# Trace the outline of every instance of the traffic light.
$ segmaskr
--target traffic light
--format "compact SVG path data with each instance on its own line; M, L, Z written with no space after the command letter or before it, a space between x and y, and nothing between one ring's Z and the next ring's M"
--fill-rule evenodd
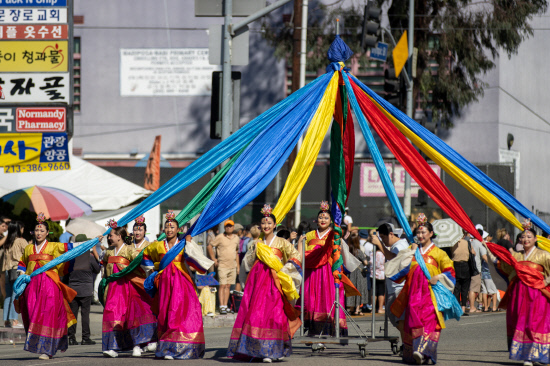
M394 68L390 67L385 70L384 75L384 83L385 99L390 103L396 107L402 110L404 104L403 98L405 89L403 83L402 76L396 77Z
M223 76L221 71L213 71L212 76L211 112L210 131L210 139L221 139L222 135L222 97L223 81L222 83ZM233 98L233 110L232 127L231 132L235 132L239 128L240 116L240 91L241 71L234 71L231 73L233 90L232 94Z
M380 31L380 23L381 9L376 6L374 1L369 1L365 7L363 25L361 39L361 47L366 50L368 48L376 47Z

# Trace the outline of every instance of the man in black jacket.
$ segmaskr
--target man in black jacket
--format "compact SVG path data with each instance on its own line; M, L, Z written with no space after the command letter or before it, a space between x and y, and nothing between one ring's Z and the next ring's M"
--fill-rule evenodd
M70 304L71 309L76 318L78 318L78 309L81 308L82 338L81 345L93 345L97 343L90 339L90 310L93 298L94 282L95 275L100 272L99 257L94 247L93 252L87 252L76 258L74 264L72 272L69 275L69 287L76 291L77 295ZM76 324L68 328L69 345L78 345L76 338ZM80 234L75 237L75 242L82 242L90 240L84 234Z

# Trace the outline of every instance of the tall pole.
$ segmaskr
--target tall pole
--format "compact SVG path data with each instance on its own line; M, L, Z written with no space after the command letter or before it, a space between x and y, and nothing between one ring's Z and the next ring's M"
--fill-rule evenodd
M300 46L300 58L299 65L300 69L299 78L299 88L305 87L306 73L307 33L308 0L301 0L302 4L301 17ZM301 191L297 197L295 204L295 228L299 225L301 221ZM297 150L299 150L303 141L301 136L297 145Z
M221 139L224 140L230 136L232 124L232 87L231 70L232 72L231 63L231 41L232 43L230 26L232 22L232 0L224 0L224 34L223 32L224 39L223 46L222 85L222 134Z
M410 77L410 82L407 86L407 115L413 119L413 83L412 62L414 35L414 0L409 0L409 18L408 41L409 60L408 65L408 73ZM411 211L411 178L409 174L405 171L404 202L404 213L410 221Z

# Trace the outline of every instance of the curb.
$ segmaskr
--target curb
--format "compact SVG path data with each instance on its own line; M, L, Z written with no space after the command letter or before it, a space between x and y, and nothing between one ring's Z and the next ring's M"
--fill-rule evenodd
M0 327L0 344L7 344L24 343L26 339L26 334L24 328L12 328Z
M203 328L216 328L229 327L233 327L237 316L237 312L233 314L220 315L210 316L203 316Z

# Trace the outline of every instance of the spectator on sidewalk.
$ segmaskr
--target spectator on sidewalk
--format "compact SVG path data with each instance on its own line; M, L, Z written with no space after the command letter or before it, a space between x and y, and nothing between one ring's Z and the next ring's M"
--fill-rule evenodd
M22 236L22 226L20 222L10 222L8 226L8 232L4 246L4 255L3 262L0 263L2 267L2 271L5 275L6 280L5 285L6 296L4 299L3 313L4 327L23 328L23 325L18 322L18 315L14 307L14 303L13 286L18 275L17 270L20 257L21 258L28 243Z
M74 263L73 270L69 275L69 287L76 291L77 295L70 304L71 310L77 320L78 318L78 310L81 309L82 338L81 345L93 345L97 343L90 339L91 334L90 329L90 311L93 298L94 284L94 278L100 271L99 256L94 246L91 252L87 252L76 258ZM78 345L76 338L76 331L77 323L68 328L69 345ZM85 234L80 234L75 237L75 242L84 242L90 240Z
M510 240L510 236L506 228L501 228L497 230L496 236L497 242L495 243L505 248L509 251L513 249L513 245Z
M238 249L240 240L238 236L234 233L234 229L235 223L231 220L224 221L224 233L217 235L213 241L209 244L208 249L209 254L214 261L214 265L217 269L220 286L219 288L220 314L227 314L227 306L229 298L231 285L235 285L240 266ZM213 252L216 247L216 253Z
M476 300L478 296L481 292L481 266L482 260L487 261L487 254L486 250L480 241L474 238L471 242L472 249L475 253L475 262L478 273L477 275L471 277L471 281L470 285L469 296L470 308L469 313L479 312L475 304ZM482 230L481 235L483 238L484 232L482 226L478 224L476 227L477 230ZM481 229L477 229L477 228L481 226Z
M451 250L451 257L454 266L456 278L456 283L454 289L454 294L458 302L461 304L465 316L469 314L465 312L470 286L471 278L468 264L470 251L469 250L470 245L467 240L461 239L456 243L455 243ZM472 248L472 254L475 252Z

